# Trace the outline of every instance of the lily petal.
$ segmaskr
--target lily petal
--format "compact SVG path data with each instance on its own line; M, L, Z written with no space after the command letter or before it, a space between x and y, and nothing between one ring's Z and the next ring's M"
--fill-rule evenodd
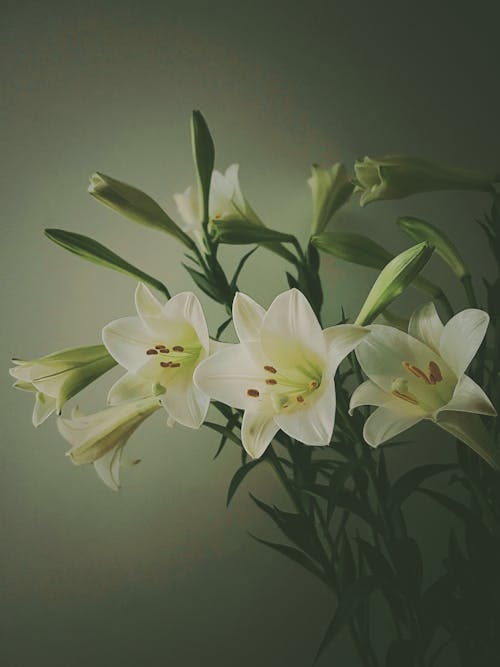
M245 294L238 292L234 298L232 306L233 323L240 342L249 342L258 340L259 338L262 325L266 310L250 297Z
M472 449L496 470L500 470L500 449L492 440L490 434L482 422L481 418L477 415L465 414L458 412L442 412L438 417L437 425L442 428L467 445Z
M328 359L333 374L344 358L357 347L360 342L370 333L369 329L361 326L348 324L342 324L325 329L323 333L326 343L328 351Z
M200 427L204 420L209 407L210 399L200 388L193 384L191 373L185 373L177 376L175 380L168 385L166 392L161 398L162 403L171 417L181 424L187 427L197 429Z
M153 395L153 384L149 379L129 373L127 373L115 382L109 391L107 401L109 405L114 405L131 400L135 400Z
M41 424L52 414L56 411L56 399L40 392L37 392L32 417L32 422L35 427L37 427Z
M279 428L272 416L269 412L259 412L250 410L246 410L243 417L241 432L243 446L249 455L253 458L260 458L272 441Z
M318 396L309 397L309 403L297 408L291 408L289 412L281 412L275 415L274 419L281 429L291 437L307 445L316 446L327 446L331 440L334 425L336 400L333 378L323 383Z
M191 327L194 331L204 349L208 352L209 346L209 337L207 325L201 305L197 297L191 292L184 292L176 295L166 302L163 308L163 317L169 320L168 325L170 327L184 328ZM179 342L184 341L188 341L191 337L188 331L182 334L179 330L178 335Z
M145 329L141 319L137 317L126 317L114 321L105 326L102 333L102 337L104 344L113 358L123 367L134 374L147 360L145 353L154 341Z
M480 386L469 377L463 374L456 387L454 393L450 401L441 409L445 411L455 411L480 414L492 416L496 416L497 413L490 400Z
M458 378L463 374L475 355L485 336L489 321L489 315L484 311L477 309L467 309L457 314L447 322L442 333L440 343L440 354L454 372Z
M430 302L423 305L414 312L410 319L408 333L419 340L439 354L440 354L440 340L444 327L435 307L434 303Z
M135 292L135 304L137 312L139 316L146 326L148 325L148 320L152 318L162 318L162 305L156 298L148 287L142 283L139 283Z
M378 407L367 419L364 426L363 435L366 442L374 448L386 441L411 427L423 419L421 414L402 413L398 413L386 407Z
M121 461L123 450L123 445L119 445L94 462L94 467L101 480L110 488L115 491L118 491L120 487L119 474Z
M349 410L349 414L352 414L355 408L366 405L379 406L385 405L391 398L389 394L381 389L380 387L370 380L367 380L357 387L354 391L351 396Z

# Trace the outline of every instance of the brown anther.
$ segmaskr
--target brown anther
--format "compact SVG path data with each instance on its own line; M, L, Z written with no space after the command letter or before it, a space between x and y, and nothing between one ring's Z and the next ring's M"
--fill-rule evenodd
M174 363L170 362L170 367L173 368L177 368L181 366L181 364L177 362L178 363Z
M277 369L270 365L265 365L263 369L269 372L274 374L277 373Z
M277 380L270 378L271 379L266 379L265 382L268 385L275 385L277 384Z
M433 361L430 361L428 367L429 377L431 384L435 384L443 380L442 375L440 368L437 363Z
M165 345L161 344L157 344L159 345L155 345L155 349L160 350L164 349L165 347Z
M163 348L158 351L162 354L167 354L171 351L167 348Z
M300 403L304 403L304 397L302 395L298 395L296 398L296 401Z
M418 378L423 380L427 384L431 384L431 380L427 376L422 370L409 362L403 361L402 363L403 367L414 375Z
M414 405L418 405L418 401L413 397L402 393L398 391L391 391L392 395Z
M172 365L171 362L162 362L164 361L160 362L160 366L164 368L170 367Z
M260 393L257 389L248 389L247 391L247 395L250 397L259 397Z
M172 349L177 352L184 352L184 347L180 345L176 345L175 347L174 345Z
M147 355L154 355L158 354L158 351L156 349L150 348L152 349L148 349L146 352Z
M318 387L318 382L316 380L312 380L308 385L310 389L314 389Z

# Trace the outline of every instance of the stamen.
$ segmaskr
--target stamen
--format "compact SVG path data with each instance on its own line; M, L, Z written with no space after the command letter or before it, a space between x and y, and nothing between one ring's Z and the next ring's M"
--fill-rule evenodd
M174 363L170 362L170 367L173 368L177 368L181 366L181 363L176 363L178 362Z
M271 379L266 379L265 382L268 385L275 385L277 384L277 380L270 378Z
M162 344L157 344L156 346L155 344L155 349L160 350L165 349L166 346Z
M442 375L440 368L437 363L433 361L430 361L428 366L429 370L429 378L431 384L435 384L443 380Z
M156 349L150 348L152 349L148 349L146 352L147 355L154 355L158 354L158 351Z
M172 362L162 362L164 361L160 362L160 366L164 368L170 367L172 364Z
M257 389L248 389L247 391L247 395L250 397L259 397L260 393Z
M392 393L392 395L396 397L406 401L414 405L418 405L418 403L417 399L410 395L404 394L398 391L393 390L391 393Z
M172 349L177 352L184 352L184 347L180 345L174 345Z
M277 373L277 369L270 365L265 365L263 369L269 372L274 374Z
M308 387L312 390L317 388L318 386L318 382L315 380L313 380L309 382Z
M171 351L167 348L163 348L158 351L162 354L167 354Z
M304 397L302 395L298 395L296 398L296 401L299 403L304 403Z
M427 384L431 384L431 380L427 376L422 370L409 362L403 361L402 363L403 367L414 375L418 378L423 380Z

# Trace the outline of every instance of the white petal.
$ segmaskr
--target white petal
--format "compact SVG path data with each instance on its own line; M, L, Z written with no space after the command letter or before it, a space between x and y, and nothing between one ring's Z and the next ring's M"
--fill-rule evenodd
M233 323L240 342L246 342L255 341L259 339L262 324L266 310L250 297L238 291L233 300L232 309Z
M463 374L475 355L485 336L489 321L488 313L478 309L467 309L462 311L449 320L445 326L440 341L440 354L459 378Z
M214 339L210 339L209 344L209 352L208 350L209 355L212 355L222 350L232 346L233 344L215 340Z
M9 369L9 374L18 380L25 382L31 382L32 376L32 372L33 364L27 364L25 365L18 365Z
M209 406L210 398L199 388L193 384L192 377L189 373L184 373L179 376L168 386L165 394L161 396L161 401L168 413L177 422L187 427L198 429L204 421Z
M259 398L249 398L246 391L250 388L259 388L263 383L263 377L264 373L247 345L239 344L227 348L207 358L196 369L194 375L194 381L209 397L227 404L232 407L244 409L250 407L257 402L261 402Z
M153 394L153 385L151 381L143 377L128 373L116 381L109 391L107 399L108 404L115 405L126 401L148 397Z
M32 417L32 422L35 427L37 427L47 419L56 409L56 399L37 391Z
M334 381L331 379L322 383L321 389L315 391L320 395L310 394L302 406L291 408L289 413L285 409L274 416L275 421L286 434L307 445L316 446L325 446L330 443L334 426L336 402Z
M162 318L162 305L156 298L148 287L142 283L139 283L135 292L135 304L137 313L146 326L150 318Z
M441 410L472 413L495 416L497 413L490 400L480 386L473 381L470 377L463 375L459 381L450 402L445 405Z
M475 415L456 412L441 412L438 417L437 424L458 439L466 444L494 468L500 471L500 448L492 441L491 436L479 416Z
M179 336L178 343L185 344L189 342L190 335L187 330L186 325L194 331L201 344L207 352L209 348L209 337L208 330L204 314L200 303L197 297L191 292L184 292L176 295L166 302L163 308L163 316L168 322L168 327L177 328L181 329L183 326L186 330L185 335L180 331L176 334ZM176 344L173 340L169 343Z
M357 347L357 345L370 333L368 328L355 325L347 324L342 324L325 329L323 333L326 343L328 351L328 359L334 374L341 361L351 352Z
M269 445L279 429L272 416L268 411L256 411L246 410L243 417L242 423L241 434L243 447L252 458L260 458Z
M102 457L94 462L94 467L101 480L110 488L115 491L118 491L120 487L119 472L123 449L123 445L119 445L108 452Z
M422 342L439 354L440 348L440 340L444 327L440 319L434 304L435 303L429 302L418 308L413 314L410 319L408 333Z
M387 392L383 391L380 387L370 380L367 380L356 388L351 396L349 409L349 413L352 414L353 410L358 407L367 405L382 406L386 404L392 397Z
M298 290L294 288L278 295L273 301L266 314L262 323L261 336L262 347L269 358L277 367L290 368L300 366L305 356L309 358L315 356L320 365L326 363L326 344L321 327L313 310L305 296Z
M127 317L116 320L105 326L102 333L102 337L104 344L113 358L123 367L132 372L136 372L148 359L146 355L146 351L154 342L150 332L145 328L143 322L137 317Z
M184 231L188 233L191 232L200 225L198 199L197 189L193 188L193 186L189 186L182 194L178 193L173 196L176 206L184 224L182 227Z
M365 423L363 433L366 442L373 447L377 446L411 427L422 419L422 414L398 413L386 407L379 407L369 416Z

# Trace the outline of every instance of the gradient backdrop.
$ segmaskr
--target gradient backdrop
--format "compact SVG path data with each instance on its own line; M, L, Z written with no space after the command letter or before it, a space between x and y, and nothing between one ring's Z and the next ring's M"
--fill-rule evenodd
M300 667L308 665L330 615L331 599L311 577L249 539L247 530L272 539L277 535L248 499L249 488L268 501L281 502L276 482L265 466L254 471L228 510L224 507L227 484L239 460L230 445L218 461L212 462L218 439L208 430L167 429L165 416L157 414L134 437L129 449L144 462L122 475L123 491L114 494L101 484L91 468L75 468L64 456L65 446L52 419L35 432L30 422L32 397L11 390L7 372L10 356L35 357L63 347L97 343L103 324L132 313L134 281L73 257L43 238L44 227L62 227L93 236L165 282L173 293L193 287L180 264L181 247L168 237L129 223L95 202L86 192L88 175L97 169L145 189L175 214L171 195L193 182L188 123L192 108L202 109L215 137L218 169L239 161L244 192L268 225L306 237L310 218L309 165L398 151L485 170L499 170L499 3L476 2L469 10L447 1L429 8L413 3L283 2L153 1L2 2L2 201L1 288L3 295L1 409L1 571L2 575L0 663L6 667L44 666L249 666ZM472 219L485 208L484 196L436 194L360 209L353 203L339 215L338 228L363 230L396 251L409 244L393 224L399 214L422 216L444 227L476 270L492 271L484 241ZM355 315L375 275L325 257L326 323L338 321L341 303ZM282 261L261 250L248 265L240 285L266 306L285 285ZM446 515L430 505L411 499L407 509L431 559L427 577L440 567L436 556L447 540ZM449 459L453 443L422 427L420 441L390 456L392 472L413 463ZM114 371L78 398L85 411L101 408ZM440 281L457 307L464 304L451 276L434 258L426 274ZM357 667L344 640L320 664ZM202 298L213 332L224 312ZM232 268L240 252L224 248L223 263ZM398 309L408 312L420 297L412 295Z

